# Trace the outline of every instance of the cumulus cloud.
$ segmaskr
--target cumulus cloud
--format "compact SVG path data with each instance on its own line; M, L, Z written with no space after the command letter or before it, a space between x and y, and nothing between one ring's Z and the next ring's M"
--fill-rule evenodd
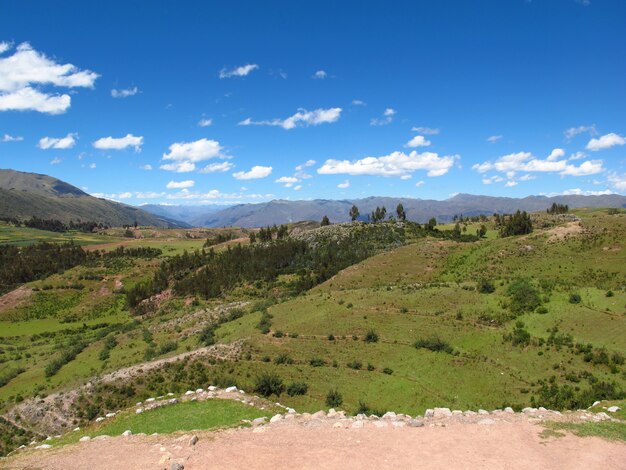
M564 131L564 136L567 141L571 140L574 137L580 134L584 133L588 133L593 136L593 135L597 135L595 125L585 126L572 127Z
M288 130L298 127L314 126L326 123L332 123L337 121L340 117L343 108L332 108L324 109L320 108L312 111L308 111L304 109L300 109L293 115L284 119L278 119L254 121L250 117L238 123L238 125L245 126L255 125L278 126Z
M607 149L616 146L620 146L626 144L626 140L624 137L614 133L610 133L597 138L592 138L588 143L586 147L587 150L596 151Z
M3 142L15 142L22 141L25 139L21 136L13 136L5 133L1 140Z
M288 188L294 186L294 184L299 182L299 178L292 176L284 176L275 180L275 183L283 184L284 186Z
M617 190L621 192L626 192L626 174L621 175L615 172L611 172L608 176L608 180L611 185Z
M386 108L381 118L372 118L370 121L370 125L375 126L381 126L386 125L391 123L396 112L393 108Z
M501 135L492 135L487 138L486 141L490 143L495 143L503 138L503 136Z
M311 159L309 160L306 161L306 162L295 167L296 171L303 171L305 168L310 167L316 164L316 161Z
M350 183L349 180L345 179L347 180L343 180L345 181L337 185L338 188L342 189L346 189L350 187Z
M483 184L487 185L504 181L504 178L500 177L502 176L495 175L494 176L488 177L483 178L482 180Z
M198 126L203 127L207 127L212 125L213 124L213 120L210 118L203 118L198 122Z
M78 134L69 133L67 136L60 138L44 137L39 140L38 147L42 149L69 149L75 146L75 136Z
M170 160L174 163L160 165L160 168L165 170L179 172L190 172L196 170L196 163L214 158L226 158L222 153L222 147L218 141L203 138L196 141L188 142L180 142L170 145L168 153L163 154L162 159L166 161Z
M186 180L178 182L174 181L170 181L166 186L167 189L177 189L190 188L194 186L196 181L192 180Z
M556 149L553 149L549 156L547 158L548 161L554 161L565 156L565 152L563 149L559 148L554 148Z
M200 202L206 201L207 202L213 202L217 200L226 201L233 200L231 201L250 200L269 200L274 198L274 194L250 194L242 192L238 193L224 193L216 189L211 190L207 192L192 192L187 189L183 189L176 193L166 195L166 198L172 200L194 200Z
M187 161L181 161L183 162L178 162L160 165L160 169L180 173L185 173L194 171L196 169L196 165L194 163Z
M420 135L416 135L405 145L406 147L413 148L429 146L431 145L431 142L427 140L424 136Z
M418 132L419 134L428 135L437 135L440 133L440 129L436 128L424 127L413 127L411 130L414 132Z
M352 99L352 105L357 106L366 106L366 103L363 101L358 99L354 99L353 101Z
M562 175L577 176L586 176L600 173L604 171L603 164L602 160L591 160L581 163L579 166L567 164L565 168L560 174Z
M11 44L7 42L3 41L4 42L0 42L0 54L4 53L5 52L11 48Z
M136 95L139 91L138 87L135 86L130 88L124 89L112 89L111 92L111 96L114 98L124 98Z
M587 155L585 152L579 151L570 155L569 160L578 160L586 157Z
M56 94L48 89L52 87L71 88L92 88L99 75L89 70L80 70L72 64L60 64L33 49L29 43L23 43L18 45L13 55L0 58L0 111L16 110L21 111L32 110L49 114L62 114L71 106L71 98L69 94ZM11 47L3 42L4 53ZM43 87L49 87L44 92Z
M401 177L405 175L409 175L418 170L426 170L429 177L441 176L447 173L459 156L440 156L436 153L430 152L419 153L413 150L408 154L397 151L381 157L366 157L362 159L350 161L329 159L316 171L320 174L332 174L369 175L391 177Z
M258 179L264 178L268 176L272 173L273 168L270 166L257 166L252 166L251 170L246 172L242 171L233 173L233 177L239 180L243 180Z
M199 171L199 173L208 174L206 173L225 172L230 170L235 166L231 162L225 161L226 162L214 163L207 165Z
M318 70L313 74L313 78L316 79L325 79L327 76L327 72L323 70Z
M104 137L97 140L92 143L92 146L97 149L104 150L122 150L130 147L134 147L135 151L139 152L143 143L143 136L135 136L131 134L127 134L126 136L118 138L110 137Z
M256 64L246 64L248 65L239 66L229 70L225 68L222 69L219 74L220 79L235 77L242 77L246 76L260 67Z

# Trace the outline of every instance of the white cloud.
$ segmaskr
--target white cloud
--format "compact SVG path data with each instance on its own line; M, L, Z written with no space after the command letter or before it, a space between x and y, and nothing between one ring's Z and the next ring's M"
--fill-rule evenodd
M519 179L521 181L528 181L535 180L536 178L536 176L529 174L524 174L526 175L522 175Z
M608 180L611 185L617 190L622 192L626 192L626 174L619 175L619 174L615 172L611 172L608 176Z
M411 148L430 146L431 142L425 139L425 137L421 135L416 135L404 146Z
M568 164L564 170L559 174L564 175L573 176L586 176L595 174L600 173L604 171L603 164L602 160L590 160L582 163L578 166Z
M307 167L308 167L312 166L316 164L316 161L311 159L309 160L308 160L304 163L295 167L296 171L302 171Z
M194 171L196 169L196 165L194 163L187 161L182 161L184 162L179 162L168 164L159 165L161 170L171 171L179 173L185 173Z
M422 180L421 180L417 182L416 182L415 186L418 187L420 187L424 185L426 183Z
M370 121L370 125L375 126L381 126L386 125L391 123L396 112L393 108L386 108L384 112L383 113L383 117L381 118L372 118Z
M614 133L610 133L597 138L592 138L588 143L586 147L587 150L596 151L602 150L610 148L614 146L620 146L626 144L626 140L624 137Z
M559 196L566 195L573 195L594 196L615 194L613 191L606 189L608 190L591 191L593 190L583 190L579 188L574 188L558 192L545 193L541 195L549 197Z
M50 161L51 166L52 165L56 165L61 163L62 161L63 160L58 157L56 157Z
M501 135L492 135L487 138L486 141L490 143L495 143L503 138L503 136Z
M350 183L349 180L346 179L345 181L337 185L338 188L342 189L346 189L350 187Z
M25 139L21 136L13 136L8 134L4 134L1 141L4 142L13 142L22 141Z
M297 191L301 190L303 186L302 185L298 185L292 188L296 191Z
M139 91L138 87L134 86L135 87L124 89L112 89L111 92L111 96L115 98L124 98L136 95Z
M586 157L587 155L585 152L579 151L570 155L569 160L578 160Z
M230 170L235 166L232 163L225 161L226 162L214 163L207 165L199 171L199 173L208 174L206 173L225 172Z
M358 99L354 99L353 101L352 99L352 105L357 106L366 106L366 103L363 101Z
M488 177L483 178L482 180L483 184L487 185L504 181L504 178L500 177L502 176L495 175L494 176Z
M75 146L75 140L74 136L78 134L69 133L66 137L58 138L44 137L39 140L38 147L42 149L69 149Z
M167 194L165 198L172 200L196 200L199 202L213 202L217 200L227 201L230 200L235 201L244 199L255 200L269 200L274 198L274 194L259 194L237 193L223 193L217 189L211 190L205 193L196 192L192 192L186 189L182 189L180 192L172 194Z
M565 139L568 141L577 135L584 133L588 133L591 135L597 135L595 124L590 126L583 126L573 127L566 130L564 132Z
M440 129L436 128L424 127L414 127L411 129L413 132L417 132L424 135L437 135L440 133Z
M257 166L252 167L250 171L246 172L241 171L239 172L233 173L233 177L239 180L245 180L265 178L271 174L273 168L270 166Z
M4 53L5 52L11 48L11 44L3 41L4 42L0 42L0 54Z
M444 156L440 157L437 153L429 152L420 153L413 151L408 154L397 151L388 155L379 157L368 157L354 161L329 159L316 171L320 174L339 174L362 175L369 175L390 177L407 175L419 170L426 170L429 177L440 176L447 173L459 156Z
M198 126L203 127L207 127L212 125L213 124L213 120L210 118L203 118L198 122Z
M31 110L51 114L62 114L71 106L71 98L69 94L55 94L49 91L42 91L36 87L92 88L99 75L89 70L80 70L72 64L59 64L32 48L28 42L18 45L13 55L0 58L0 111L16 110L21 111ZM5 51L11 47L1 43Z
M300 109L293 115L285 119L275 119L269 120L253 121L250 117L238 123L238 125L246 126L253 125L257 125L278 126L288 130L301 126L314 126L326 123L332 123L338 121L343 108L332 108L324 109L320 108L312 111L308 111L304 109Z
M171 181L167 183L166 188L169 189L177 189L190 188L194 186L196 181L192 180L186 180L184 181L177 182L175 181Z
M299 182L299 178L292 176L284 176L275 180L275 183L283 184L284 186L288 188L293 186L294 184Z
M140 167L141 169L149 171L153 169L152 165L148 164L145 164Z
M122 150L130 147L134 147L135 151L139 152L143 143L143 136L135 136L131 134L127 134L125 137L115 138L110 136L101 138L93 142L92 144L94 148L102 150Z
M327 75L326 71L322 70L318 70L313 74L313 78L316 79L324 79L328 76Z
M95 169L97 165L95 164L97 163L91 163L87 165L87 168L91 169Z
M174 163L164 164L159 167L164 170L177 172L181 173L194 171L196 168L196 163L214 158L228 158L222 152L222 147L218 141L203 138L196 141L188 142L178 142L169 146L169 152L162 155L162 160L170 160ZM209 165L202 171L209 174L213 168L214 171L226 171Z
M506 182L505 186L508 187L513 187L517 185L518 184L517 182L513 180L510 180Z
M225 68L222 69L219 74L220 79L235 77L241 77L246 76L259 67L257 64L248 64L242 66L236 67L232 69L228 70Z

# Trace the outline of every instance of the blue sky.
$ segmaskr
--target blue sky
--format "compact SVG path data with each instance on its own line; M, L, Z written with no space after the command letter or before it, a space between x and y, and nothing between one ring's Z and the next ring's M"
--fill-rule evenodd
M4 1L0 1L0 167L53 175L97 195L129 203L212 204L255 202L272 199L355 198L377 195L445 199L458 192L519 197L533 194L626 192L626 3L618 0L367 1L169 2Z

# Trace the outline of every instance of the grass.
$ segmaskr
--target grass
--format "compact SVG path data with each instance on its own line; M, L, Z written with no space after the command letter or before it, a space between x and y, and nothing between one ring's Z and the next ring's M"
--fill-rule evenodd
M549 422L544 424L548 427L548 432L556 433L547 437L562 437L562 433L558 433L559 430L568 431L580 437L598 437L609 440L617 440L626 442L626 422L611 422L605 421L594 423L590 422L586 423L571 423Z
M268 412L236 401L216 399L201 401L188 401L174 405L164 406L138 414L131 411L122 412L115 417L98 424L94 424L80 431L67 434L61 438L50 441L52 445L62 445L77 442L81 437L88 436L93 438L99 435L120 435L128 429L134 434L142 433L150 435L154 433L165 434L198 430L210 430L218 428L237 426L242 424L242 419L251 420L268 415Z

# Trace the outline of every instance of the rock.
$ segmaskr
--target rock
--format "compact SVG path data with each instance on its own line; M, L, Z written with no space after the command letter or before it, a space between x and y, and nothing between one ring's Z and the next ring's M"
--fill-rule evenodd
M190 390L189 390L185 392L185 396L189 396L194 394L194 392Z
M84 436L79 439L79 442L87 442L91 440L92 439L88 436Z
M116 413L110 412L112 413L108 413L104 416L107 418L112 418L116 416Z
M509 413L510 414L514 413L514 410L510 407L506 407L504 410L505 413Z
M393 412L389 411L391 412L387 412L381 417L384 419L395 419L397 416L395 412Z
M136 414L140 414L143 413L144 410L141 408L139 408L135 410Z
M225 389L226 394L227 393L235 392L237 391L237 387L236 386L232 386Z
M485 418L478 421L479 426L480 425L491 425L496 424L496 421L490 418Z
M296 413L295 409L291 408L287 408L287 413L291 414L295 414Z
M607 411L613 413L620 411L622 409L618 406L612 406L608 408Z
M252 432L255 433L262 433L266 431L267 427L265 426L257 426L259 427L255 427Z
M424 417L429 418L433 417L434 415L434 410L432 409L427 409L425 412Z
M327 417L326 416L326 412L322 410L319 411L315 413L311 416L314 419L318 419Z
M418 419L410 419L408 423L409 427L423 427L424 425L423 421L422 421Z
M198 437L195 435L191 437L188 443L190 447L195 446L198 441Z
M241 394L245 394L245 391L243 390L239 390L240 395Z
M40 445L34 448L37 449L48 449L52 448L52 445L47 444L44 444Z
M548 411L547 409L543 407L539 407L538 410L538 411L542 412L546 412Z
M332 408L328 410L327 416L330 418L335 416L337 412L336 411L334 408Z
M596 413L596 419L600 421L609 420L612 418L604 412L599 412L601 413Z
M167 395L169 397L174 396L174 393L170 392L168 392Z
M367 416L365 414L359 413L361 414L357 414L356 417L357 420L362 420L367 419Z
M94 440L98 440L98 441L102 440L106 440L110 437L107 435L99 435L94 438Z
M170 465L170 470L184 470L184 465L175 462Z
M196 393L202 393L205 391L201 388L198 388L196 391Z
M477 414L476 412L471 410L464 411L464 416L473 416Z
M435 408L433 412L433 417L436 418L441 418L448 417L452 416L452 411L448 408Z
M128 430L127 430L123 432L122 435L123 436L127 437L132 435L132 431Z
M283 416L280 414L276 414L270 419L270 423L275 423L283 419Z
M97 423L104 421L105 418L101 417L97 417L95 420L96 424Z
M396 428L402 428L406 426L406 423L403 421L392 421L392 426Z
M267 420L267 418L265 417L261 417L255 419L251 421L252 426L258 426L264 424Z
M595 401L590 408L597 406L601 404L601 401Z
M168 404L174 404L178 403L178 400L176 398L172 398L168 400Z
M211 391L215 391L219 388L217 387L212 385L208 387L208 390Z
M479 409L478 412L478 414L483 415L488 415L489 413L489 412L483 409Z
M526 414L529 414L537 412L537 409L535 408L527 407L523 409L522 412Z
M460 410L453 410L452 413L452 415L461 415L464 413Z
M73 433L74 432L80 431L80 427L77 427L73 429Z
M294 413L288 413L284 415L284 420L295 420L296 416Z
M351 426L353 428L363 428L364 426L364 422L361 420L357 420L353 422Z
M147 403L154 402L155 400L155 398L149 398L144 401Z

